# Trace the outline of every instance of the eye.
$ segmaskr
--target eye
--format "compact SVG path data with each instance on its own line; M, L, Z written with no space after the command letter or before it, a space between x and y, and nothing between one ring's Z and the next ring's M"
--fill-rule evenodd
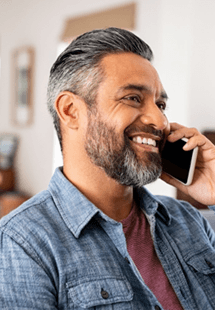
M131 104L134 105L132 104L139 105L141 102L141 100L139 96L137 95L129 95L129 96L122 98L127 101Z
M166 108L166 102L165 102L161 101L163 102L158 102L157 105L162 112L165 112Z

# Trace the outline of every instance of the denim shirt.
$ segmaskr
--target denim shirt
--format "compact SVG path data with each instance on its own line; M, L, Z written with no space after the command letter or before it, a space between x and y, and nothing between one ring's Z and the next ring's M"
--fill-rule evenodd
M62 175L61 169L57 169L46 191L38 194L8 215L1 219L0 224L0 310L25 309L40 310L68 309L77 310L86 309L93 310L156 310L163 309L154 295L145 284L127 251L126 242L121 223L115 221L107 216L98 209ZM134 190L137 199L150 224L152 236L156 252L167 275L184 309L191 310L210 310L215 309L215 236L210 226L197 210L185 202L181 202L171 198L151 195L145 188ZM156 277L156 273L151 276Z

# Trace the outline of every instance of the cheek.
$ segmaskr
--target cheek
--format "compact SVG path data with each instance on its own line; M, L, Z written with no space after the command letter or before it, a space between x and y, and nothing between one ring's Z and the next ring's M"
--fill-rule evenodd
M80 126L79 127L78 131L79 139L80 140L86 141L85 140L86 136L89 129L88 125L88 121L87 118L85 119L83 119Z
M125 131L127 127L131 126L138 119L139 115L138 111L133 108L125 107L124 107L117 113L110 118L110 123L116 128L117 132L118 130L122 132L122 131L124 132Z
M138 118L140 114L138 110L125 104L120 103L111 108L111 104L106 110L102 107L99 108L98 111L99 116L104 123L113 128L115 129L113 130L121 136L126 129L126 128L133 124Z

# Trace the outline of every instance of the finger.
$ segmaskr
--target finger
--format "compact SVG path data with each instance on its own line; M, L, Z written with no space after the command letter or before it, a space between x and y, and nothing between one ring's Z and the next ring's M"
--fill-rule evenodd
M193 149L198 146L199 148L200 146L202 150L214 149L214 146L211 141L210 141L195 128L188 128L177 123L170 123L170 126L171 132L167 139L168 139L169 142L174 142L178 140L183 138L187 138L188 142L184 145L183 149L187 151Z
M173 123L170 123L170 130L173 131L186 127L182 125L175 122L171 122Z
M183 137L184 134L183 129L187 127L185 127L177 123L170 123L170 133L168 137L168 141L173 142L177 141L178 140Z
M168 139L170 142L174 142L180 139L185 138L189 139L195 136L199 136L201 135L198 131L198 130L194 128L180 127L180 128L172 132L171 133L168 137Z
M194 136L188 140L188 142L184 145L183 149L186 151L188 151L194 149L196 147L204 147L204 146L207 142L205 137L201 135L196 135L198 136Z
M173 132L168 138L168 139L170 142L174 142L178 140L183 138L187 138L188 140L186 144L184 145L183 149L185 150L189 150L193 149L198 146L199 147L200 147L203 149L207 149L213 147L213 144L203 135L195 128L188 128L184 127L179 129L178 130Z

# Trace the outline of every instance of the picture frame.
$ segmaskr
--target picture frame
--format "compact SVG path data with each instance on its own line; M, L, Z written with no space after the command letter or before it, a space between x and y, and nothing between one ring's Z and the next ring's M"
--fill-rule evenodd
M34 67L34 63L35 53L33 47L22 47L17 49L13 52L12 59L13 67L12 65L13 71L13 78L12 85L13 93L12 91L13 96L12 101L12 121L14 125L24 127L22 126L27 126L31 124L33 120L33 87Z

